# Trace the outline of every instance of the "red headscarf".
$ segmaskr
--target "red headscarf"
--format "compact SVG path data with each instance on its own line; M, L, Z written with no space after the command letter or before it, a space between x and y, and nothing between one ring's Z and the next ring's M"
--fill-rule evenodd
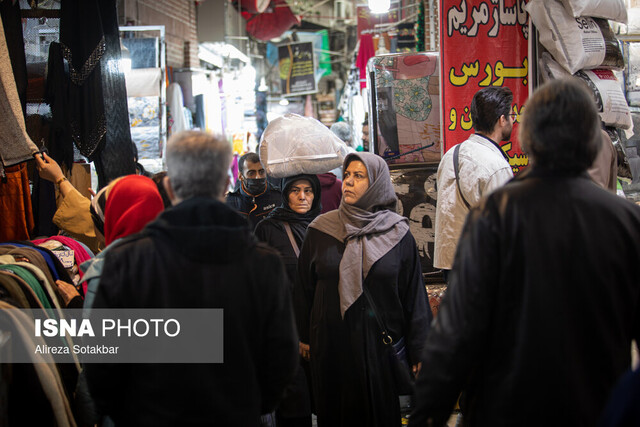
M110 190L106 200L104 229L105 233L105 243L108 245L115 240L139 232L151 221L155 219L164 208L163 202L156 185L151 179L141 175L128 175L117 181Z

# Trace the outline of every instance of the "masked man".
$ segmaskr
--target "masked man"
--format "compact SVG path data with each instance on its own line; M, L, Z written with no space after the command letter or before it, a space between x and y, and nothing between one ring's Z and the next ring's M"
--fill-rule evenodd
M233 191L228 193L226 197L226 203L238 212L247 218L250 223L252 228L281 202L281 195L279 191L267 182L265 170L260 162L259 156L256 153L250 152L243 155L238 161L239 173L239 186Z

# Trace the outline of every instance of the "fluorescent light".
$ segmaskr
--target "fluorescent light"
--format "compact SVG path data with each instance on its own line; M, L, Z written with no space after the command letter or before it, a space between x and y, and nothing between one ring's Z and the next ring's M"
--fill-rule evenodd
M390 7L390 0L368 0L368 3L370 11L375 14L386 13L389 11Z

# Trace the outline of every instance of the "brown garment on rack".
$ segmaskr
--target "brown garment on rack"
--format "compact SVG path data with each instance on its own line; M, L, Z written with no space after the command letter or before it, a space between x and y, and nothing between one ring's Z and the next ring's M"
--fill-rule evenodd
M62 300L60 301L63 305L63 308L77 308L79 309L83 307L83 300L76 287L69 283L65 282L61 280L57 280L55 283L62 296Z
M37 249L26 247L13 247L6 245L8 246L0 246L0 255L12 255L16 261L23 262L27 262L32 264L39 268L43 273L48 281L52 284L56 282L48 265L43 256Z
M0 276L8 277L16 283L20 288L24 296L28 302L28 306L25 308L36 309L40 309L45 310L42 304L33 290L22 278L6 270L0 270Z
M13 306L0 300L0 316L15 340L14 345L24 348L31 357L30 361L38 378L42 391L48 400L48 404L53 416L51 417L58 427L76 427L76 423L58 368L50 354L40 354L35 351L36 345L46 345L45 341L39 337L35 337L32 319L19 310L12 310ZM31 405L30 412L19 414L25 425L34 425L34 420L46 409L36 405L35 409L31 400L27 403ZM15 399L17 404L11 408L17 414L26 409L26 400ZM22 378L18 375L13 381L18 381ZM15 407L22 406L22 408Z
M6 181L0 180L0 219L0 242L14 240L28 240L30 237L30 233L34 226L33 215L30 194L30 188L26 163L21 164L5 168L6 177Z
M31 308L29 299L27 297L19 284L11 274L4 274L0 273L0 289L2 289L0 299L22 309L27 309Z

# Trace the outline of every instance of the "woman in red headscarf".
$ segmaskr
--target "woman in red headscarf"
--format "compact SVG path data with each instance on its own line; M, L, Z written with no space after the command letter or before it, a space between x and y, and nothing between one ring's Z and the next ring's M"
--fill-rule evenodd
M151 179L141 175L128 175L114 181L107 187L104 214L104 235L107 248L94 258L82 264L81 268L85 273L82 281L87 283L84 306L87 313L91 306L98 286L106 253L118 239L123 238L140 231L150 222L155 219L164 208L163 202L156 185Z

